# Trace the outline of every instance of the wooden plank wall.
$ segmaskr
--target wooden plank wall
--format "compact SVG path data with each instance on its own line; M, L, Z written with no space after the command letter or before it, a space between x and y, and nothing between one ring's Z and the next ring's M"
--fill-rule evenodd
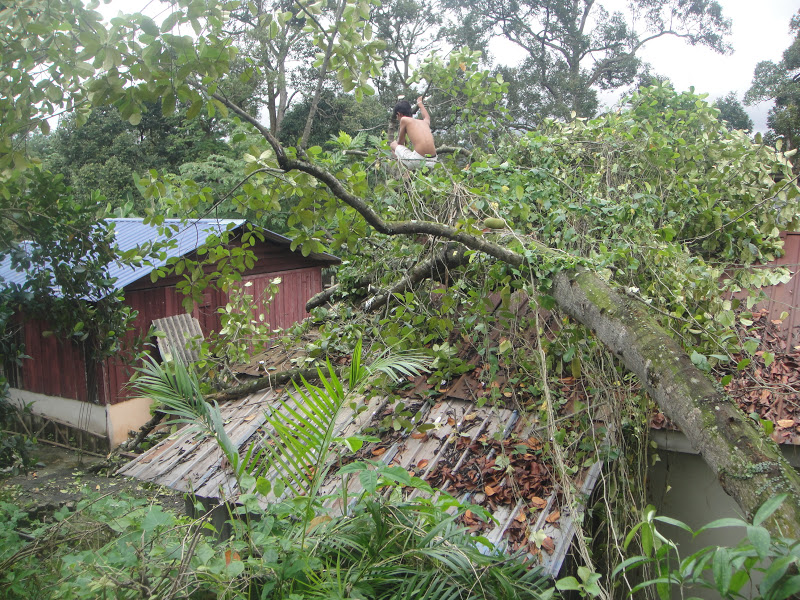
M90 400L87 387L86 366L83 349L78 343L60 338L54 335L45 335L49 330L48 324L40 320L29 320L24 325L23 334L26 354L32 358L23 360L22 369L22 383L25 390L50 396L62 397L84 401Z
M266 273L248 277L247 281L253 282L247 293L253 295L257 302L257 313L263 312L271 328L287 327L306 317L305 304L308 299L322 289L320 266L301 269ZM126 301L139 312L135 325L137 333L141 336L146 335L153 320L183 313L182 297L173 286L126 292ZM108 402L114 404L129 398L130 392L124 387L132 374L132 368L120 360L108 359L104 369L105 384L100 394L103 403ZM210 289L205 292L203 306L196 306L191 314L198 319L205 335L220 328L220 320L216 308L228 303L228 295L220 290ZM268 284L275 277L281 277L280 289L271 305L264 306L261 299ZM129 334L129 342L135 335Z
M28 321L23 328L27 354L35 358L25 360L22 371L23 388L33 392L85 401L95 400L102 404L119 402L129 398L130 392L124 388L133 370L119 357L112 358L97 366L92 378L88 376L82 349L75 343L41 335L48 328L44 322ZM257 245L254 250L258 260L246 277L255 284L247 291L257 299L261 298L270 279L281 276L280 290L269 307L259 303L257 314L263 311L271 328L287 327L306 317L305 304L310 297L322 290L321 268L330 263L291 252L287 247L267 241ZM146 336L153 320L183 313L182 296L175 288L175 283L182 278L174 276L158 280L154 285L147 276L125 288L126 302L139 313L134 325L135 331L129 333L126 341L131 342L137 336ZM205 335L220 328L220 319L216 309L229 301L226 293L212 289L205 292L202 305L196 305L190 314L198 319ZM95 386L91 379L96 379L96 394L90 394L88 388Z

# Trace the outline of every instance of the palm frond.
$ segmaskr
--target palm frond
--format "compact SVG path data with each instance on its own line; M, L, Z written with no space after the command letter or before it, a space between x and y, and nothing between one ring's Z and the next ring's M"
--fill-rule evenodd
M277 406L267 414L268 432L263 443L266 457L276 475L293 494L309 497L315 496L330 467L329 453L335 434L337 418L348 398L360 391L368 380L377 373L384 373L396 382L404 377L417 375L429 366L430 359L419 352L405 352L384 355L368 366L364 364L362 344L360 339L354 349L345 385L328 360L324 368L317 369L320 386L313 385L301 377L300 383L293 381L294 393L291 399L279 398Z
M237 448L226 433L219 408L216 403L210 404L205 400L200 388L200 383L196 373L177 358L167 363L159 364L151 355L146 355L142 365L136 368L137 375L131 385L138 394L153 400L159 410L170 417L166 424L185 424L190 428L214 438L230 464L238 478L243 474L242 465Z

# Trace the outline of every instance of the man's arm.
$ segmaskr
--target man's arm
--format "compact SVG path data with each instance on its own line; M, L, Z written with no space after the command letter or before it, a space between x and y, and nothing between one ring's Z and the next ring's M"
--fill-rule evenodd
M405 145L407 119L410 117L402 117L400 120L398 135L397 143L400 145Z
M417 100L417 106L419 107L421 114L423 118L423 121L430 125L430 116L422 101L421 95Z

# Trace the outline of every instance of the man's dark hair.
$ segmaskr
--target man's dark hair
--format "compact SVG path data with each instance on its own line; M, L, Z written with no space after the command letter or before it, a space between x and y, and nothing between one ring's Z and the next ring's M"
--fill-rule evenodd
M409 102L405 100L401 100L395 106L393 115L395 118L399 114L404 116L411 117L412 115L411 106Z

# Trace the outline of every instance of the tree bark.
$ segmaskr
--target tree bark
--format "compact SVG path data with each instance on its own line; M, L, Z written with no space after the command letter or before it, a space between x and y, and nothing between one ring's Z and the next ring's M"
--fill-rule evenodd
M408 275L400 280L388 290L372 297L364 304L364 311L371 312L385 305L392 295L404 292L412 288L415 284L464 264L465 260L465 251L464 247L454 248L455 244L448 244L445 248L418 264L409 271Z
M636 375L664 413L679 427L715 474L726 493L734 499L750 518L769 497L788 491L789 496L773 517L771 531L794 538L800 536L800 477L783 456L777 444L761 432L732 399L721 394L707 375L697 369L683 349L660 328L637 299L621 295L588 270L574 273L560 273L555 277L553 295L560 307L571 316L594 331L596 336Z
M226 389L222 391L206 395L205 400L210 401L221 402L234 400L267 388L286 384L293 379L298 379L302 377L308 380L315 380L319 377L316 369L294 369L296 370L283 371L258 378L250 382Z

